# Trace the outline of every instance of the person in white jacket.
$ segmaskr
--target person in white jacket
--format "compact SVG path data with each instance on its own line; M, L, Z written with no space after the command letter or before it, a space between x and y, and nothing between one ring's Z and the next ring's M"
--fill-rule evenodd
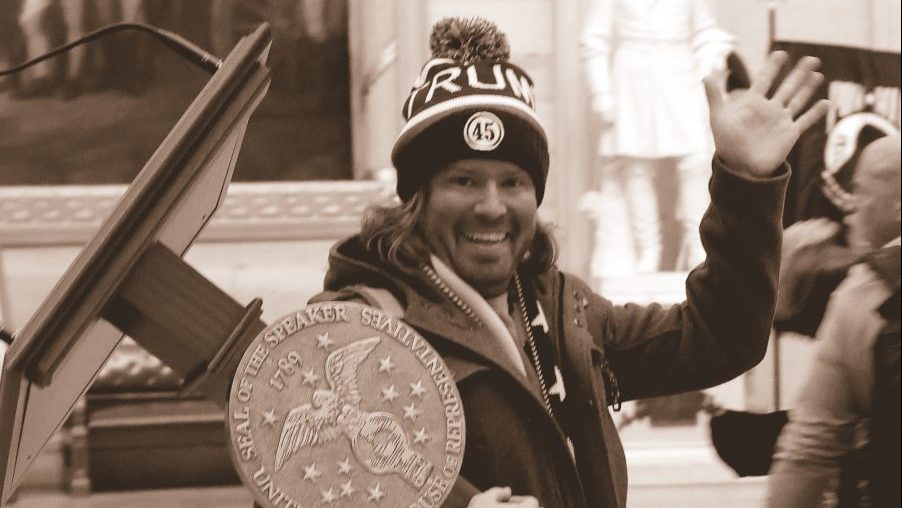
M714 72L724 70L727 55L734 49L734 38L718 28L705 0L593 0L581 39L593 110L602 126L598 153L605 162L601 179L604 199L623 197L630 229L635 255L634 271L639 273L659 270L662 251L661 232L655 178L667 165L676 166L678 186L675 215L681 225L681 244L676 268L689 268L704 259L704 251L698 241L697 227L708 203L707 189L713 145L702 78Z

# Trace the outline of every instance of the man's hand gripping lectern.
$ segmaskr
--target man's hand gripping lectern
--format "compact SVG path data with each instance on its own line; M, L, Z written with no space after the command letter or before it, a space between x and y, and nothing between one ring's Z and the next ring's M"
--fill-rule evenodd
M228 383L247 345L263 327L259 298L243 307L180 259L225 197L250 115L266 93L270 80L265 61L271 39L267 25L241 40L154 153L101 227L19 333L7 353L0 388L0 506L6 503L41 450L68 415L125 333L129 335L185 379L184 391L200 391L217 404L226 405Z

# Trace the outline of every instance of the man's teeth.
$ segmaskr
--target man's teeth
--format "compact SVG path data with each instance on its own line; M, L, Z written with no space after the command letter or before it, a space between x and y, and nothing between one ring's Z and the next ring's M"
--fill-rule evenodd
M508 237L507 233L468 233L464 235L466 239L472 241L476 242L489 243L496 243L504 241Z

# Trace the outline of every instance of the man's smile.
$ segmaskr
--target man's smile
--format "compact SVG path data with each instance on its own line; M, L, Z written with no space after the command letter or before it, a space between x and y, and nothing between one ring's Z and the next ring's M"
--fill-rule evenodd
M468 241L481 244L490 245L498 244L510 238L510 234L505 232L469 232L462 235Z

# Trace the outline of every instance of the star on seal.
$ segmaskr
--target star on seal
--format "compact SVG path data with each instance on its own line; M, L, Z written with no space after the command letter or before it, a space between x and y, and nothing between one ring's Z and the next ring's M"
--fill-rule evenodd
M275 416L274 409L269 409L262 414L264 419L263 423L268 426L273 427L278 420L279 419Z
M317 343L318 341L317 347L319 348L328 349L328 347L334 344L333 340L329 338L328 333L324 333L317 336Z
M422 379L420 379L415 383L410 383L411 395L413 397L420 397L426 393L427 389L423 386Z
M349 458L350 457L346 458L342 461L337 464L338 465L339 473L349 475L352 468L351 468L349 460Z
M424 443L431 438L426 431L424 427L419 430L414 432L414 444Z
M334 492L334 488L330 486L330 487L327 491L325 490L321 491L322 497L322 503L330 503L334 502L337 498Z
M379 502L385 495L384 491L381 490L381 484L377 483L374 487L366 489L369 494L368 501L373 502Z
M420 413L420 410L416 408L414 403L412 401L409 406L404 406L404 419L416 420Z
M396 391L396 390L394 385L390 385L382 390L382 396L383 396L382 400L385 401L392 402L401 395Z
M319 376L315 373L313 369L309 369L309 370L303 373L303 379L302 384L307 384L311 386L315 386L316 382L319 380Z
M390 373L392 368L396 367L395 366L391 359L390 355L379 360L380 365L378 370L380 373L383 372Z
M311 465L304 467L304 472L305 471L303 479L305 480L309 480L314 483L322 474L316 467L315 463L311 464Z

